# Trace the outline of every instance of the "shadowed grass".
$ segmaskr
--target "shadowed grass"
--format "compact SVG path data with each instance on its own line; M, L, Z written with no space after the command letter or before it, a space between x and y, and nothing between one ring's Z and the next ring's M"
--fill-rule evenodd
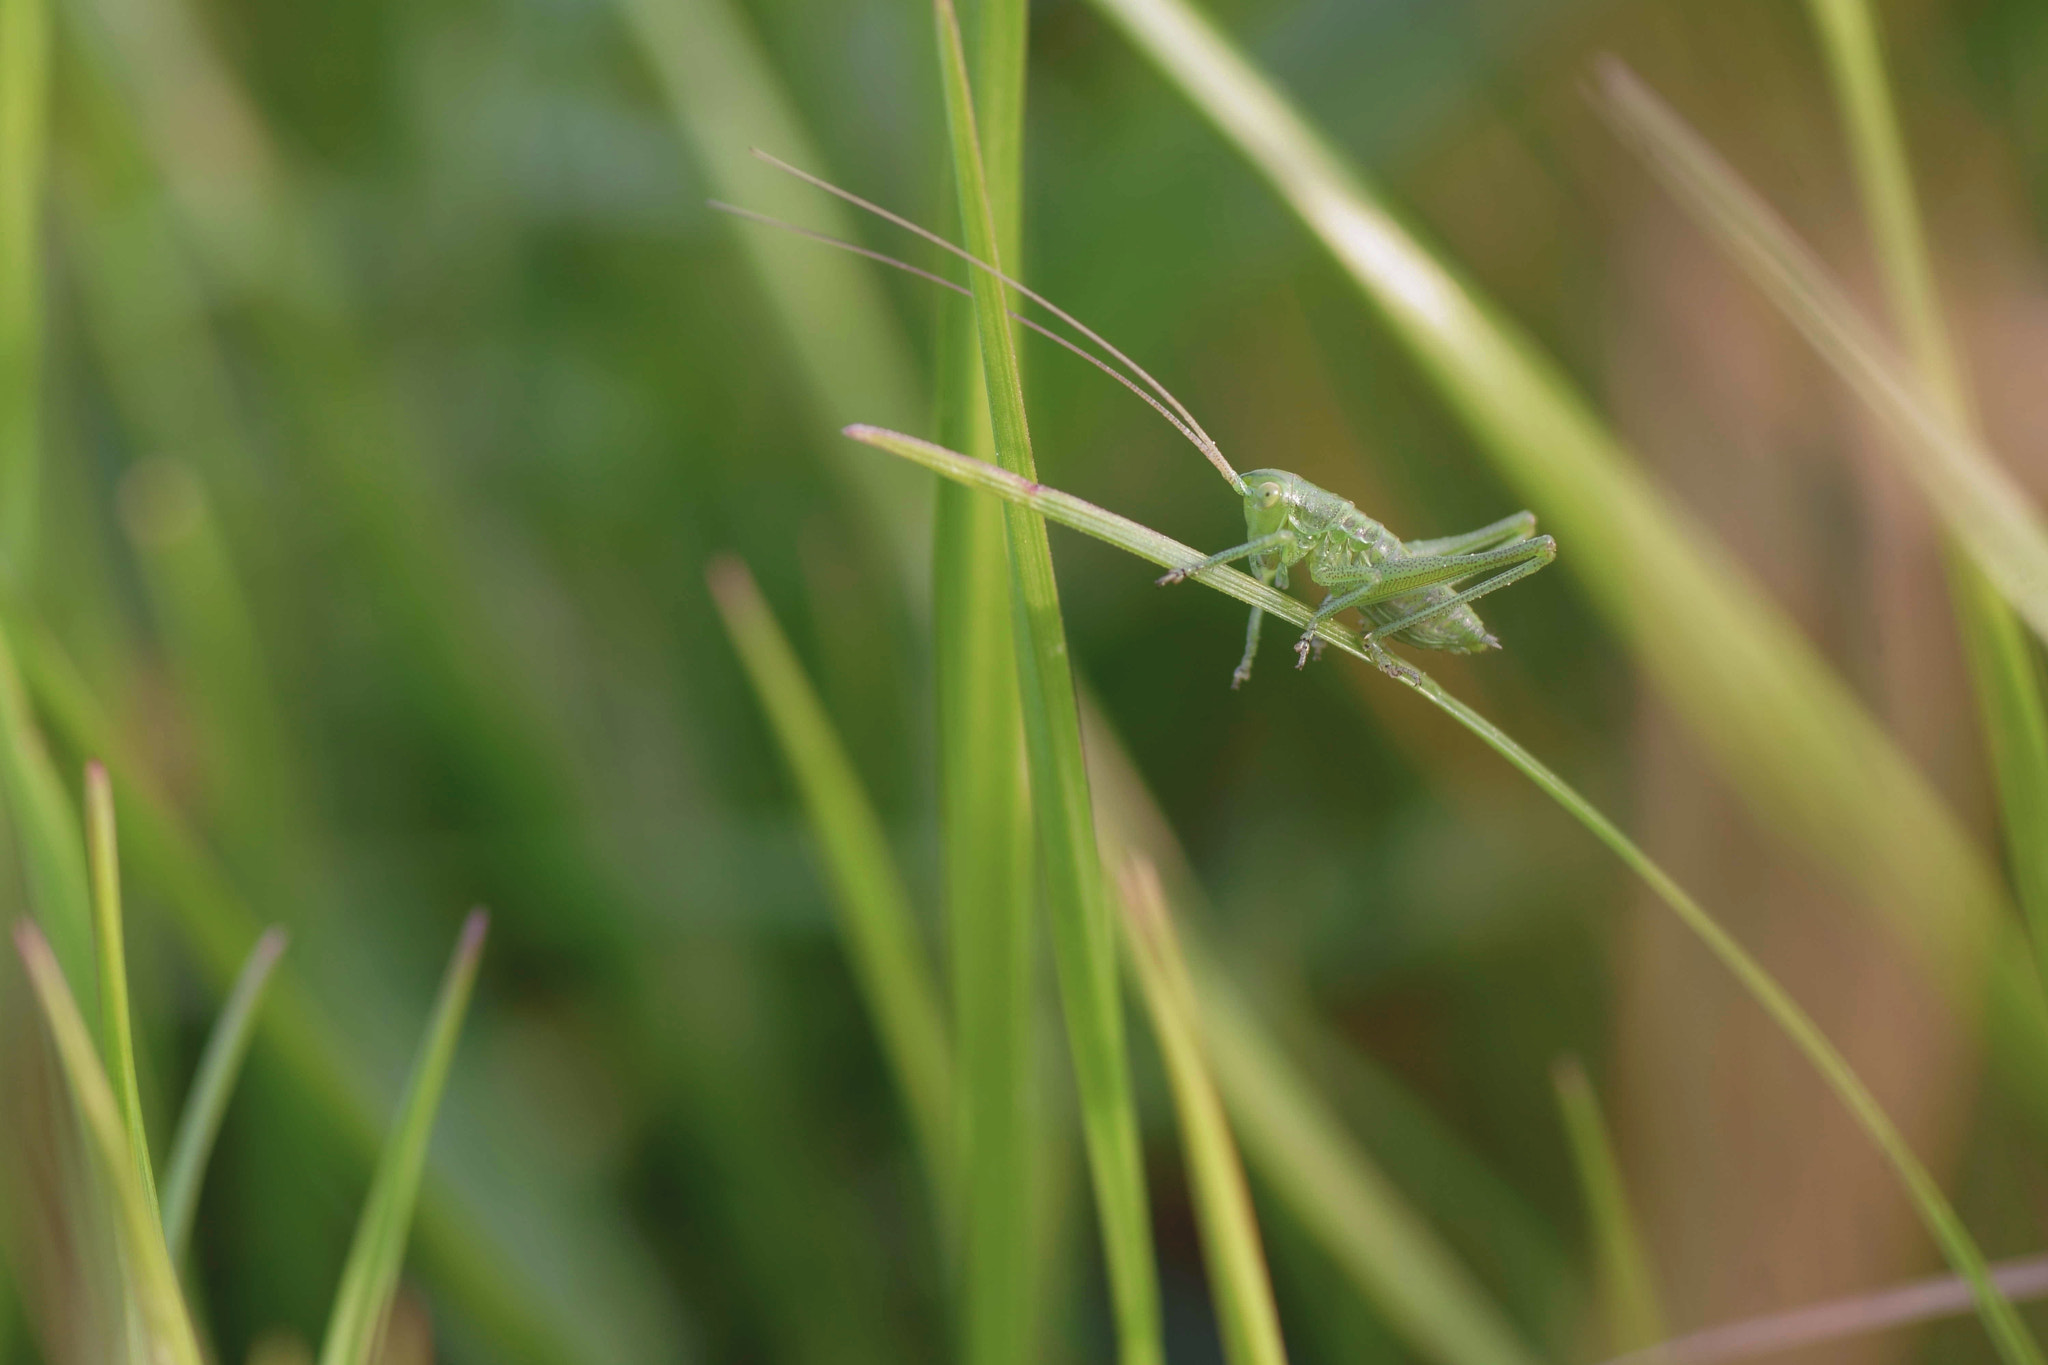
M1029 508L1013 503L1005 506L1021 703L1040 864L1114 1309L1121 1365L1154 1365L1162 1359L1160 1314L1147 1203L1118 989L1114 925L1110 922L1080 733L1078 706L1044 524ZM935 0L941 72L966 249L999 269L1003 260L988 190L963 44L950 0ZM983 271L975 271L972 293L997 457L1014 475L1029 480L1035 471L1005 288Z
M31 711L8 632L0 625L0 790L4 790L18 854L24 865L31 909L62 969L73 999L100 1021L91 901L79 825Z
M401 1270L436 1114L473 987L489 919L481 909L468 915L439 993L387 1142L377 1166L342 1276L319 1359L321 1365L372 1365Z
M164 1167L161 1204L165 1236L174 1264L182 1261L188 1247L206 1167L254 1031L257 1008L289 939L284 930L273 926L260 937L237 976L202 1053L176 1127Z
M1553 1066L1552 1077L1579 1181L1594 1246L1597 1286L1608 1351L1621 1352L1650 1346L1665 1337L1664 1319L1654 1284L1652 1264L1638 1232L1619 1165L1597 1095L1579 1059L1567 1055Z
M723 557L706 570L711 592L800 793L841 913L841 930L864 1001L872 1017L944 1215L954 1188L954 1075L933 973L918 935L915 916L879 820L818 699L743 562Z
M2030 1365L2043 1359L2027 1328L1989 1279L1984 1258L1940 1188L1875 1099L1816 1024L1763 967L1704 909L1601 812L1533 755L1422 672L1361 641L1358 634L1326 620L1314 632L1324 642L1387 671L1493 748L1579 821L1631 869L1729 971L1815 1069L1887 1160L1946 1259L1969 1282L1988 1331L2008 1365ZM1157 532L1074 497L912 437L856 425L847 435L1038 512L1044 516L1169 569L1194 569L1205 556ZM1190 576L1236 599L1307 628L1315 618L1310 608L1235 570L1218 566Z
M1135 859L1122 872L1122 903L1125 938L1171 1085L1225 1358L1232 1365L1285 1365L1287 1358L1255 1212L1225 1111L1210 1072L1199 1004L1154 867Z

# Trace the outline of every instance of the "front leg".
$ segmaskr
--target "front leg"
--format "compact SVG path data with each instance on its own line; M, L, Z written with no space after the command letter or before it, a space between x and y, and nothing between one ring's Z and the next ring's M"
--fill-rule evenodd
M1373 594L1379 585L1379 574L1375 574L1359 586L1330 592L1318 607L1296 645L1297 669L1304 669L1312 657L1319 660L1325 643L1317 632L1322 623L1340 612Z

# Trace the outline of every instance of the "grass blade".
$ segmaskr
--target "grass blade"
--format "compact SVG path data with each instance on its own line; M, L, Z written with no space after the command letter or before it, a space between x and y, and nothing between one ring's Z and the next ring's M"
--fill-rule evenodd
M539 1201L538 1194L478 1181L474 1167L430 1173L417 1218L423 1254L441 1292L479 1325L505 1357L541 1365L565 1365L622 1358L663 1360L679 1329L661 1308L656 1274L617 1233L576 1207ZM148 778L63 650L43 630L21 629L24 668L53 729L72 750L108 754L128 853L137 877L160 897L179 934L209 979L226 990L263 926L212 855ZM278 981L261 1019L267 1043L315 1113L355 1149L374 1160L383 1137L377 1097L348 1032L318 1004L304 984L286 976ZM543 1228L536 1247L517 1247L492 1231L481 1205L488 1198L520 1229ZM536 1264L537 1250L551 1258Z
M156 1185L141 1107L130 1018L116 827L112 790L105 767L93 761L85 769L85 826L91 886L102 1025L102 1046L112 1070L112 1079L138 1181L154 1219L159 1216Z
M1225 1356L1230 1365L1285 1365L1287 1358L1254 1209L1227 1117L1211 1076L1198 1003L1155 868L1136 858L1125 866L1122 883L1125 938L1172 1088Z
M151 1200L143 1187L116 1097L98 1057L94 1042L48 943L34 925L24 920L16 926L15 941L55 1044L60 1065L80 1113L87 1140L113 1199L115 1228L130 1303L152 1359L171 1365L202 1365L202 1358Z
M1154 1365L1162 1359L1160 1312L1147 1203L1118 989L1114 925L1109 920L1080 733L1077 703L1045 527L1027 506L1013 502L1005 507L1026 749L1045 892L1123 1365ZM941 70L966 249L998 268L1003 264L988 191L962 40L950 0L934 0ZM975 271L972 292L997 455L1007 471L1026 480L1036 476L1004 288L982 271Z
M1953 1268L1970 1283L1980 1314L2002 1357L2012 1365L2044 1360L2029 1331L1988 1276L1983 1256L1942 1191L1871 1093L1815 1023L1772 977L1712 916L1589 801L1506 734L1417 669L1363 643L1357 634L1326 619L1315 633L1328 644L1385 669L1494 749L1581 823L1643 881L1722 964L1806 1058L1890 1164L1928 1230ZM1046 517L1167 568L1191 569L1204 559L1199 552L1157 532L1072 496L908 436L855 426L847 435L1028 507ZM1314 616L1308 607L1233 569L1216 566L1190 578L1306 629Z
M188 1246L205 1169L254 1031L257 1008L289 938L281 927L271 927L258 941L239 972L203 1051L170 1146L162 1189L162 1215L166 1241L174 1263L182 1261Z
M1809 0L1809 11L1820 34L1840 115L1848 133L1860 193L1893 317L1913 366L1931 399L1965 432L1981 436L1980 424L1942 313L1912 175L1890 89L1875 20L1865 0ZM2002 813L2005 842L2019 901L2032 927L2037 966L2048 981L2048 718L2032 646L2008 604L1974 566L1950 550L1950 580Z
M42 210L51 40L47 0L5 0L0 5L0 573L16 586L25 581L33 565L41 466L42 286Z
M1553 1081L1593 1235L1600 1306L1606 1322L1606 1347L1613 1353L1648 1347L1665 1337L1664 1321L1652 1277L1651 1264L1630 1208L1619 1162L1613 1149L1598 1099L1582 1064L1574 1057L1560 1058L1553 1069Z
M1035 888L1013 604L1003 505L941 479L935 503L933 632L948 919L960 1064L963 1197L961 1338L966 1365L1022 1365L1037 1358L1043 1307L1036 1302L1036 1203L1042 1174L1035 1161L1047 1122L1033 1098L1037 1069L1034 951ZM979 0L974 6L974 91L995 244L1012 264L1021 254L1023 114L1028 8L1021 0ZM997 458L974 312L947 308L940 428L983 459Z
M1760 1356L1773 1356L1806 1347L1971 1312L1974 1307L1969 1283L1952 1274L1925 1278L1872 1293L1841 1298L1709 1328L1607 1360L1604 1365L1713 1365ZM2001 1262L1991 1267L1992 1279L2015 1303L2048 1297L2048 1255Z
M320 1357L320 1365L370 1365L397 1285L435 1117L473 986L489 920L481 909L468 915L437 999L384 1152L380 1157L342 1276Z
M953 1068L932 972L918 939L914 913L883 828L821 704L746 567L734 558L716 560L706 573L712 595L801 795L842 915L841 926L857 980L872 1016L935 1189L943 1199L952 1188Z
M1885 444L1936 511L1953 539L2039 635L2048 640L2048 525L2017 481L1928 394L1894 351L1857 312L1811 251L1692 129L1618 62L1609 60L1601 68L1602 108L1662 182L1742 267L1898 438Z
M1400 1336L1421 1356L1444 1365L1536 1365L1538 1359L1460 1262L1262 1030L1241 999L1209 962L1196 958L1195 971L1211 1062L1250 1160L1268 1186Z
M32 715L6 630L0 627L0 790L4 790L26 871L31 908L63 971L71 994L93 1018L99 1018L96 956L93 944L92 911L82 841L76 818Z
M1765 828L1823 860L1924 954L1950 1001L1967 1020L1990 1003L1993 1056L2017 1078L2012 1090L2041 1126L2048 1121L2048 1022L2039 981L2010 970L2027 956L2012 936L2006 894L1977 847L1911 763L1726 548L1716 544L1652 484L1553 361L1423 244L1268 81L1182 0L1095 0L1205 115L1240 148L1356 280L1504 477L1555 532L1591 598Z

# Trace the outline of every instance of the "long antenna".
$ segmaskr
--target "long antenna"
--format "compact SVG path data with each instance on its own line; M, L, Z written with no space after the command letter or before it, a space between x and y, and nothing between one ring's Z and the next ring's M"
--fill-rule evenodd
M707 206L721 212L774 228L878 262L913 275L971 299L973 291L955 282L886 254L758 212L711 199ZM1142 388L1133 379L1067 337L1012 309L1005 310L1012 319L1087 361L1147 403L1206 456L1209 450L1203 439L1178 416Z
M1179 415L1199 450L1222 473L1236 491L1243 492L1244 483L1194 416L1167 388L1123 352L1065 310L991 264L987 263L935 232L756 148L752 154L767 164L912 233L969 263L1041 306L1120 362Z

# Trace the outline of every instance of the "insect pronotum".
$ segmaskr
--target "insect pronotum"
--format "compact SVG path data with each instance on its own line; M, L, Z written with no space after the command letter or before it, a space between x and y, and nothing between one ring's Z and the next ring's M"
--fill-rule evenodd
M1267 468L1239 475L1185 405L1137 363L1064 309L935 232L758 150L762 161L928 241L1012 288L1110 357L1106 360L1072 338L1013 310L1009 316L1099 368L1150 405L1206 457L1242 499L1247 539L1192 568L1166 573L1157 582L1170 585L1206 568L1242 560L1261 581L1286 590L1292 568L1305 563L1311 581L1329 590L1295 647L1298 669L1320 650L1315 628L1330 617L1355 607L1369 624L1362 641L1391 673L1403 666L1378 646L1390 639L1425 649L1471 654L1499 647L1470 604L1543 568L1556 557L1553 538L1535 535L1535 516L1527 510L1461 535L1405 542L1350 502L1288 471ZM732 205L711 201L722 211L866 257L965 295L972 291L951 280L871 249ZM1264 612L1254 606L1248 624L1244 654L1232 676L1233 689L1248 681L1259 641Z

